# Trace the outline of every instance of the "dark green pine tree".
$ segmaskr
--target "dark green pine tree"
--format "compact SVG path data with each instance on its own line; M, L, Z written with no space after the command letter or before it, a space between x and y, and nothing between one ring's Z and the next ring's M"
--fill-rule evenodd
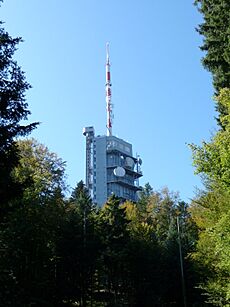
M104 293L105 297L104 298L110 306L120 306L121 302L127 302L128 280L128 254L129 236L128 227L129 221L126 216L125 209L121 206L119 198L113 195L101 210L99 216L100 237L102 241L101 264L99 268L99 279L98 283L100 286L99 292Z
M205 51L205 55L202 60L202 62L205 68L212 73L214 87L216 91L216 94L218 94L221 88L230 88L230 27L230 0L196 0L195 3L203 17L204 20L202 24L200 24L197 30L204 38L203 43L201 50ZM226 108L219 104L217 104L217 110L222 115L226 114ZM223 124L220 125L223 127Z
M95 206L92 203L91 197L90 197L87 189L84 184L82 180L81 180L73 191L70 198L70 202L75 204L77 205L77 209L80 215L82 215L82 217L87 216L93 211L95 210Z
M28 134L36 127L38 123L34 123L27 125L22 125L20 121L26 120L30 112L27 108L27 104L25 101L25 93L31 86L26 82L24 73L13 58L14 53L18 44L23 39L19 38L13 38L6 32L2 26L2 22L0 22L0 207L4 216L4 206L19 193L20 189L19 184L15 183L11 176L11 172L18 162L18 156L17 147L15 143L15 139L20 136L24 136Z
M88 306L92 303L94 287L94 274L100 246L100 243L95 228L96 210L88 193L88 191L81 180L73 191L69 201L67 205L63 224L60 228L57 243L57 294L59 297L59 302L64 300L67 302L78 302L79 306Z

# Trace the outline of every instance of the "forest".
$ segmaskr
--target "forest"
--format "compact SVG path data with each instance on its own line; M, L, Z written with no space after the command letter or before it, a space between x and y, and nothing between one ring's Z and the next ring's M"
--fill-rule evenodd
M99 208L93 204L83 181L79 181L69 197L66 196L65 162L43 144L28 136L35 129L39 129L39 122L28 123L30 112L26 99L26 93L30 86L26 79L25 74L14 58L14 54L22 39L18 37L14 38L5 30L3 22L0 23L0 307L14 306L61 307L79 306L83 307L120 306L140 307L161 306L230 306L230 4L229 0L196 0L194 4L204 20L196 29L203 39L201 48L204 52L202 62L204 68L212 74L214 102L218 113L217 119L218 129L211 137L209 141L203 141L201 145L189 144L196 173L201 178L205 188L198 191L190 203L181 200L179 194L166 188L156 191L147 182L142 188L138 202L122 202L113 195L103 207Z

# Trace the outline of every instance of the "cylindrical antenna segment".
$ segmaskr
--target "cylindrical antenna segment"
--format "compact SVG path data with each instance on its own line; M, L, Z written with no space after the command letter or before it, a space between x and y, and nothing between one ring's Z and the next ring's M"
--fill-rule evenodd
M106 46L106 100L107 118L107 126L106 124L107 130L107 135L110 136L112 135L112 123L113 115L111 99L112 94L111 89L112 84L111 83L110 66L109 47L109 43L107 43Z
M109 44L107 41L106 46L106 57L107 61L105 62L109 63Z

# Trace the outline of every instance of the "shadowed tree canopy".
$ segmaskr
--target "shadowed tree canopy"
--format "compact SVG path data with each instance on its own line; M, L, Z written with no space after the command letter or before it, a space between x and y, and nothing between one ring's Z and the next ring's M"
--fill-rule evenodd
M2 27L2 23L0 23L0 103L0 150L2 151L11 146L16 137L20 136L24 136L31 132L36 127L38 123L34 123L27 125L19 124L23 120L27 120L29 113L28 106L25 100L25 93L30 87L29 83L26 82L24 73L18 65L16 61L12 58L18 44L23 39L19 38L12 38Z
M225 88L230 88L230 19L230 0L196 0L195 3L202 15L204 20L202 24L200 24L197 30L204 38L202 47L200 48L206 53L202 60L203 65L206 69L212 73L213 79L213 84L217 94L219 93L220 89ZM224 115L227 111L224 107L217 102L217 111ZM223 123L218 123L223 127Z
M229 0L196 0L195 3L202 14L204 19L203 23L199 25L198 30L199 34L203 35L204 38L203 43L201 50L205 51L206 53L202 61L205 68L211 72L213 76L214 86L218 93L220 89L226 87L230 88L230 40L229 36L230 26L230 4Z
M25 92L31 87L26 81L24 73L13 58L13 56L17 46L22 40L21 38L12 38L4 29L0 21L0 192L1 210L5 206L8 201L18 195L21 189L19 184L15 183L11 176L11 172L18 162L17 147L15 143L15 139L20 136L24 136L30 133L39 123L34 123L26 125L22 125L21 122L27 120L29 113L28 106L25 99Z

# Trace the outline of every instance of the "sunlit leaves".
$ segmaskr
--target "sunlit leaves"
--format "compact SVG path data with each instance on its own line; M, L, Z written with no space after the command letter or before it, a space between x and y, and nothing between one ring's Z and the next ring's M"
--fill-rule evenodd
M34 139L28 139L26 140L21 140L17 142L20 157L19 164L14 170L14 176L17 181L24 184L28 186L25 191L28 197L36 197L52 195L58 188L64 192L65 186L65 177L64 173L65 169L65 162L54 153L50 151L45 145L39 143Z

